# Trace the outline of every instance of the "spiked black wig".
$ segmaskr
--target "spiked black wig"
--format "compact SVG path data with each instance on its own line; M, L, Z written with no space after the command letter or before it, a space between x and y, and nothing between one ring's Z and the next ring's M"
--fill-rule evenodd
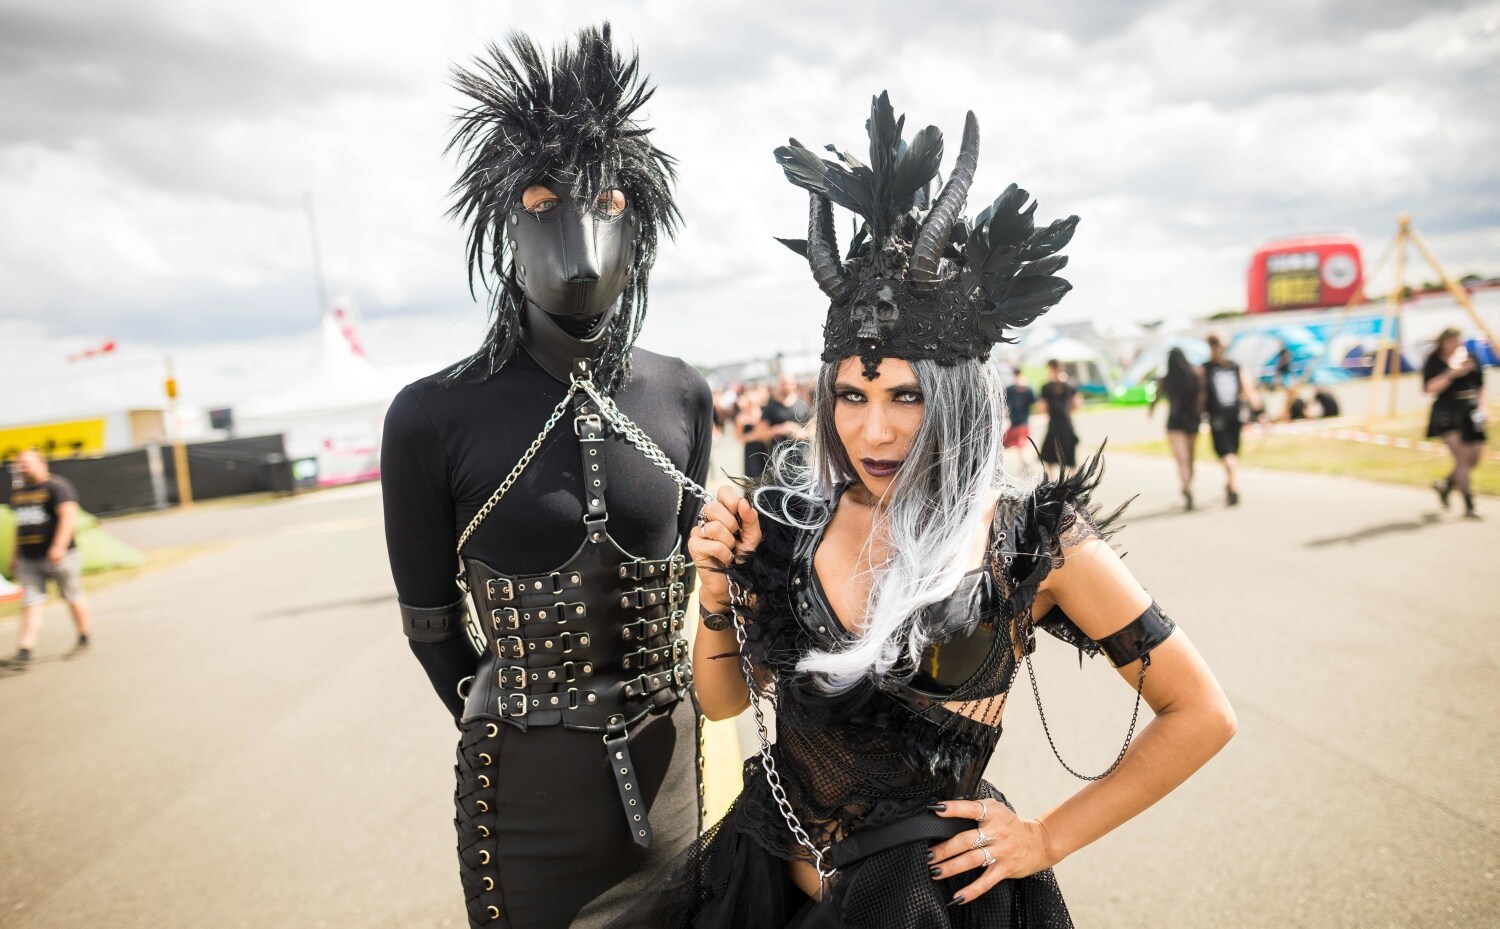
M649 275L662 232L672 236L680 217L673 200L674 160L650 143L647 129L634 120L655 91L634 53L626 58L615 49L609 24L581 29L574 41L555 48L549 59L527 35L513 34L504 48L492 42L470 70L454 67L453 85L474 102L459 114L447 151L458 151L463 171L451 190L456 200L449 213L468 225L469 286L474 294L476 280L489 291L493 323L481 349L454 368L449 377L487 378L497 372L514 353L519 333L519 315L524 296L505 244L504 223L509 211L519 207L524 190L542 179L562 173L575 176L573 195L587 198L612 187L622 190L638 217L638 235L628 281L619 310L610 322L599 364L601 386L612 392L629 377L630 351L646 312Z

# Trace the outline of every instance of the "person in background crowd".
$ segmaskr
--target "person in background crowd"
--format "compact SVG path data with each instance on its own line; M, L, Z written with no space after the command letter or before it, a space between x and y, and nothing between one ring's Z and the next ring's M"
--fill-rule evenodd
M90 612L81 584L81 563L76 543L79 508L76 490L68 479L51 475L47 460L34 448L22 452L15 465L24 483L10 491L10 506L15 513L16 535L10 574L23 589L22 611L17 654L3 665L13 670L24 671L32 659L47 598L46 583L49 578L55 582L61 596L68 603L77 632L77 641L66 657L73 658L86 652L90 643Z
M1212 356L1202 367L1205 394L1204 413L1208 420L1214 449L1225 468L1227 506L1235 506L1239 504L1238 463L1242 425L1241 405L1256 409L1261 408L1258 392L1249 381L1241 367L1227 357L1222 336L1213 333L1207 340Z
M741 392L735 422L735 433L743 444L743 467L745 476L752 479L758 479L765 469L773 437L770 427L765 421L762 411L770 399L769 392L765 385L750 385Z
M1046 362L1050 380L1042 387L1041 396L1049 417L1047 431L1039 454L1050 480L1060 480L1077 466L1076 453L1078 439L1071 414L1082 406L1078 390L1070 383L1067 373L1057 359Z
M1340 407L1336 397L1325 387L1316 387L1314 394L1314 400L1319 409L1318 418L1332 418L1340 415Z
M1148 408L1148 416L1153 414L1158 401L1165 396L1168 403L1168 413L1166 427L1169 444L1177 464L1185 510L1193 510L1194 504L1191 487L1194 475L1195 448L1202 417L1203 387L1200 373L1192 366L1180 348L1174 347L1168 353L1165 374L1157 381L1157 390Z
M1024 373L1018 365L1014 371L1014 382L1005 388L1005 398L1008 414L1007 427L1003 437L1002 444L1004 450L1017 449L1023 471L1026 465L1026 455L1025 450L1030 443L1029 417L1038 400L1036 394L1027 384Z
M775 391L762 409L762 418L770 433L770 453L774 455L777 449L786 443L805 439L807 435L805 426L811 415L811 409L803 397L797 381L789 374L784 373L778 376Z
M1466 518L1478 518L1471 487L1472 473L1480 461L1486 437L1486 408L1483 370L1477 359L1467 350L1458 329L1450 327L1441 332L1423 367L1424 390L1433 400L1426 437L1443 439L1453 457L1454 465L1448 477L1433 484L1442 504L1447 509L1452 491L1457 489L1464 499Z
M1310 419L1309 403L1298 388L1288 388L1289 401L1285 413L1286 420L1292 422Z
M1288 346L1283 345L1275 358L1275 371L1273 386L1288 388L1292 381L1292 368L1294 360L1292 352Z

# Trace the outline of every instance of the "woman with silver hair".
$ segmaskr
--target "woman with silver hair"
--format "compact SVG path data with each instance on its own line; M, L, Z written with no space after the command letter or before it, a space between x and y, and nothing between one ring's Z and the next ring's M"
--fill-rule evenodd
M943 150L941 133L929 126L906 143L885 94L872 101L869 166L846 153L826 162L794 141L776 154L791 181L810 191L809 239L785 243L806 257L831 303L811 441L804 449L784 449L746 499L737 488L722 488L688 543L700 572L701 624L692 656L702 713L719 720L753 707L762 740L737 801L619 926L686 927L1064 927L1072 924L1050 867L1156 802L1214 755L1235 731L1234 713L1202 659L1122 565L1105 540L1110 522L1088 504L1100 473L1097 457L1069 477L1023 494L1005 485L1001 469L1004 419L1001 387L985 358L1006 330L1027 324L1059 300L1070 286L1056 275L1077 217L1036 228L1026 192L1012 185L970 224L960 217L977 160L978 127L969 113L957 161L939 195L927 196ZM1103 651L1156 716L1085 789L1041 817L1023 819L981 775L997 743L1008 694L1039 627L1092 654ZM831 203L849 208L865 221L842 262L833 238ZM776 709L777 742L770 743L760 705L768 697Z

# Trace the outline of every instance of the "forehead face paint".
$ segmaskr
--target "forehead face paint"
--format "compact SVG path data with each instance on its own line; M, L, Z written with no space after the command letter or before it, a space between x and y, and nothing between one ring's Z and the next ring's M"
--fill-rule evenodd
M569 179L549 179L539 182L554 194L545 209L526 210L519 204L508 213L505 230L513 256L518 280L527 298L548 314L557 317L598 317L615 304L628 284L639 228L638 215L627 199L623 209L615 213L610 204L612 190L607 188L602 194L574 195Z

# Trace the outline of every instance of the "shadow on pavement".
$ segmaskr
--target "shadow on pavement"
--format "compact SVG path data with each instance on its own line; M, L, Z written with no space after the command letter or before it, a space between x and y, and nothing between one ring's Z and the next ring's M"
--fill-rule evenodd
M394 601L396 595L392 592L369 596L348 598L286 609L282 609L260 613L253 616L257 620L283 618L336 610L345 608L370 606Z
M1321 548L1344 544L1353 544L1394 534L1414 532L1442 524L1441 515L1436 513L1422 514L1420 519L1371 526L1345 534L1310 540L1304 544L1308 548Z

